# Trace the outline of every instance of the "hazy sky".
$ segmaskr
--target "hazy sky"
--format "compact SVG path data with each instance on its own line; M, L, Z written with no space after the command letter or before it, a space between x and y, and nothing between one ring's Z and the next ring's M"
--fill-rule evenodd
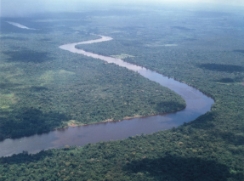
M244 6L244 0L101 0L103 1L95 0L0 0L0 16L22 16L32 14L32 13L52 11L74 11L89 10L90 6L95 6L95 8L98 4L106 6L106 5L111 4L125 3L132 4L138 3L141 4L147 3L151 4L156 3L168 3L175 4L186 3L197 4L201 2L210 3L215 4L213 3L229 4L233 5Z

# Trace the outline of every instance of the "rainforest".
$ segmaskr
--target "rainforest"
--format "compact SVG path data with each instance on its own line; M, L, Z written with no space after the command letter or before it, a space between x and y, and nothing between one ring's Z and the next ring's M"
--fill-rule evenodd
M58 133L70 130L69 134L73 134L76 139L98 135L99 129L88 134L81 131L80 135L75 135L75 128L99 125L103 127L113 123L119 126L133 119L141 119L161 115L176 114L187 109L188 103L184 97L173 90L142 75L141 73L116 64L102 61L98 58L70 52L59 47L62 45L99 39L101 35L112 37L112 40L98 43L83 43L74 45L76 49L120 60L167 77L193 88L186 96L198 100L193 90L198 90L208 97L210 107L189 121L184 121L183 117L178 123L160 130L136 134L136 129L144 129L142 120L140 126L135 127L135 135L116 139L110 136L107 140L77 145L72 143L57 147L50 146L34 153L28 152L27 147L17 154L13 153L0 158L0 180L158 180L173 180L177 181L202 180L240 181L244 179L244 42L243 7L211 5L198 6L190 5L175 6L171 5L149 6L127 6L122 4L76 11L62 12L35 13L31 16L0 16L0 150L16 148L18 144L23 146L30 137L41 137L54 132L52 139L45 139L28 146L33 148L37 145L53 142L59 137ZM196 101L193 107L204 107L205 103ZM15 141L19 143L7 148L6 144ZM133 125L123 128L132 132Z

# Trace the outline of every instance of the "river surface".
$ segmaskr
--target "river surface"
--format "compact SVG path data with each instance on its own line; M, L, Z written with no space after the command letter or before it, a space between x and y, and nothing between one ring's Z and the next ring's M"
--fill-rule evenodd
M72 53L76 53L101 60L109 63L113 63L119 66L124 67L132 71L137 72L144 77L161 85L170 89L182 97L186 103L186 108L179 112L162 115L153 116L141 118L136 118L114 122L100 123L76 127L68 127L67 129L51 131L49 133L16 139L7 139L1 142L0 143L0 156L8 156L26 151L30 153L37 153L44 150L55 148L62 148L66 146L82 146L89 143L96 143L102 141L108 141L124 139L132 136L144 134L149 134L179 126L186 122L192 121L201 115L209 111L214 102L213 100L194 88L182 83L140 66L135 65L125 62L120 59L100 55L82 50L76 48L76 45L84 44L99 43L106 41L111 41L112 37L101 36L101 39L66 44L58 47L64 50L68 51Z

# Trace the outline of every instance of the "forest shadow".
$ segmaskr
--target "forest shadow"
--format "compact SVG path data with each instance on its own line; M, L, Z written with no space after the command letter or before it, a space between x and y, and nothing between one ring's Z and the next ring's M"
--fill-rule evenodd
M216 137L220 137L223 140L229 144L231 144L237 146L244 145L244 136L240 135L237 135L231 132L227 132L227 131L225 132L217 130L215 130L214 134Z
M171 28L183 31L192 31L192 29L182 26L172 26Z
M30 91L35 92L39 92L46 91L49 89L47 87L41 86L31 86L30 89Z
M201 158L184 158L176 156L169 156L171 155L165 157L156 159L146 159L135 161L133 161L125 166L124 169L127 172L136 174L137 173L141 173L152 176L154 180L160 180L181 181L220 181L227 181L228 177L232 176L229 171L229 168L225 165L216 162L216 161L200 159ZM237 175L233 176L239 178L243 177L243 175Z
M50 60L51 58L48 53L44 52L35 51L31 50L23 50L19 51L5 51L3 52L4 54L9 56L8 60L12 62L22 62L26 63L28 62L37 63L41 63Z
M195 120L186 124L191 125L192 129L193 128L199 129L206 130L213 128L215 125L212 123L215 121L215 117L217 117L217 113L215 112L207 112L206 114L202 115Z
M244 67L236 65L229 65L219 64L211 63L208 63L204 64L200 64L197 66L203 69L207 69L213 71L228 72L228 73L239 72L244 72Z
M193 13L193 14L202 18L202 17L213 18L220 17L229 16L232 14L227 12L213 11L196 11L194 12Z
M11 40L24 41L29 40L26 38L18 37L4 36L5 37L0 37L0 40Z
M157 103L156 108L157 111L160 112L172 112L172 110L179 111L177 110L181 110L185 108L185 105L177 102L171 101L166 101L168 102L163 102Z
M23 84L15 83L0 83L0 89L3 89L1 90L6 89L10 89L18 87L22 85Z
M15 154L9 157L4 157L0 158L0 164L18 164L27 163L36 162L42 160L43 160L47 157L50 157L54 154L50 151L48 150L46 151L42 151L38 153L33 155L34 154L28 154L28 152L23 151L23 153L17 154Z
M36 134L40 134L51 131L61 125L63 120L69 120L68 116L67 115L54 112L45 113L40 110L33 108L27 108L25 109L15 110L15 111L11 113L8 117L1 117L0 132L0 140L7 137L16 138L22 137L25 136L30 136Z
M233 50L233 52L243 53L244 55L244 50L238 50L240 49L236 50Z
M217 80L217 82L224 83L238 83L242 81L242 77L229 78L227 77L225 78L224 78Z
M49 38L43 38L39 39L39 41L48 42L53 41Z
M194 38L185 38L182 40L187 41L195 41L199 39Z
M218 114L214 112L209 112L204 115L201 116L194 121L186 124L191 125L192 128L204 130L209 130L209 134L216 138L220 139L229 144L237 146L244 145L244 136L240 135L235 135L237 134L230 132L232 131L225 130L227 131L222 131L216 128L216 127L213 122L215 121ZM244 128L243 129L244 131Z
M225 83L234 83L236 81L234 79L230 78L221 78L223 79L219 79L218 82Z

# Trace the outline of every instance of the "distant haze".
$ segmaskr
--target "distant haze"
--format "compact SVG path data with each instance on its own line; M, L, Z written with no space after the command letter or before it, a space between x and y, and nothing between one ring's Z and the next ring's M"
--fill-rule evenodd
M96 0L0 0L0 16L24 16L36 13L47 12L76 11L88 10L91 8L101 7L105 7L110 5L127 4L146 4L146 3L150 4L169 3L177 5L191 3L191 4L206 3L210 3L214 4L216 3L239 6L244 6L244 0L104 0L100 1Z

